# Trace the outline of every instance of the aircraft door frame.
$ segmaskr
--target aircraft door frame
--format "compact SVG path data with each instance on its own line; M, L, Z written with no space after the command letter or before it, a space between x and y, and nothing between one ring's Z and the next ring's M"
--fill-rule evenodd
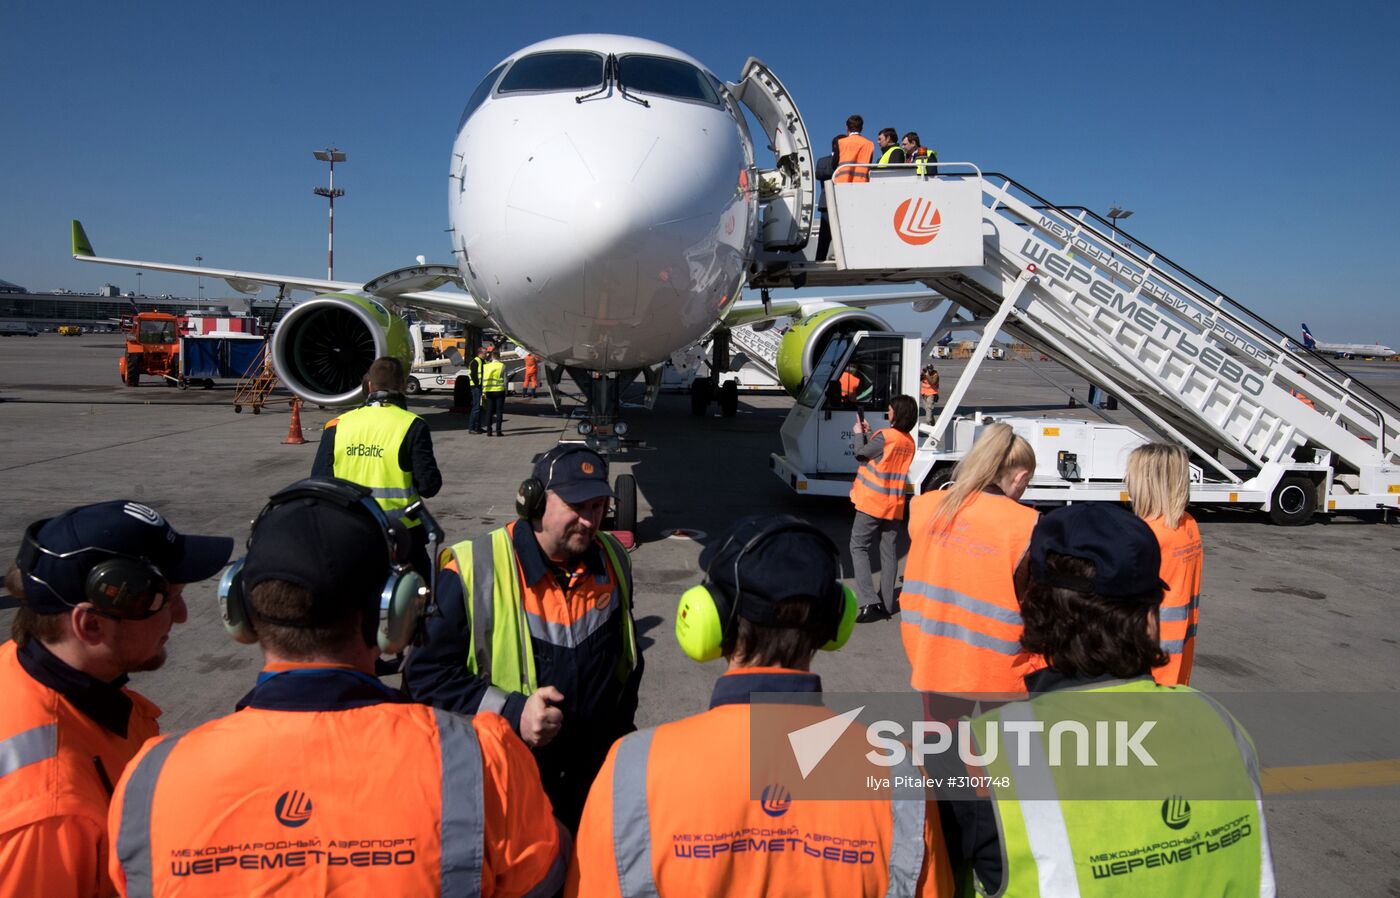
M815 164L807 129L790 93L766 64L751 56L745 64L738 82L727 84L728 88L762 125L767 139L777 158L777 169L759 169L760 185L764 175L776 173L782 182L778 194L760 201L764 212L759 241L765 250L799 250L806 246L812 234L816 201Z

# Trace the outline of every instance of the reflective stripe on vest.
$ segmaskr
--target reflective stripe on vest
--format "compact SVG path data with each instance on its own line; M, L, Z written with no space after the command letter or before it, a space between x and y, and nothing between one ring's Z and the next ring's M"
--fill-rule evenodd
M58 729L56 724L47 724L32 728L0 742L0 777L11 774L24 767L57 756Z
M439 740L442 773L440 839L440 895L480 896L481 892L485 850L483 760L479 740L469 720L441 709L433 709Z
M122 796L122 812L117 835L116 853L126 880L127 898L152 898L154 889L151 829L154 794L161 770L180 737L172 736L157 743L140 760L126 783Z
M650 750L655 729L633 732L620 740L614 760L612 788L613 819L612 824L614 855L621 895L640 898L658 898L659 894L652 867L650 810L647 786ZM922 799L890 801L891 822L887 898L912 898L915 894L925 855L924 839L926 803ZM914 777L921 773L906 756L893 770L893 776Z
M497 361L489 361L483 366L482 377L482 392L504 392L506 388L504 372L504 363Z
M984 722L999 717L1003 731L1017 726L1022 737L1017 762L1008 766L1004 754L988 765L985 771L995 777L1009 772L1010 789L993 787L993 799L999 806L995 817L1006 860L1000 894L1077 897L1081 894L1081 874L1095 895L1133 892L1130 884L1100 881L1090 857L1101 848L1081 843L1103 837L1103 832L1072 832L1047 754L1044 733L1053 729L1036 712L1039 700L1010 703L979 719ZM1258 758L1248 738L1229 713L1214 700L1185 686L1178 689L1197 697L1219 716L1229 733L1254 796L1251 826L1258 835L1260 896L1275 894L1272 863L1262 803ZM1133 832L1122 814L1114 815L1114 802L1098 800L1083 803L1104 807L1103 816L1117 843L1139 845L1163 840L1156 813L1144 816L1142 832ZM1193 864L1159 865L1153 871L1152 892L1190 894L1199 892L1201 871ZM1094 694L1147 693L1157 688L1148 680L1140 680L1081 691ZM1212 891L1223 894L1242 884L1236 878L1212 882ZM1221 852L1214 861L1228 872L1227 861L1239 861L1238 856ZM1190 782L1171 785L1189 794ZM1173 875L1181 877L1174 886L1162 880ZM1123 801L1128 806L1145 803L1135 799ZM1081 814L1079 826L1088 830Z
M856 509L870 516L886 520L895 520L903 518L908 487L907 475L915 455L915 445L912 436L891 427L879 431L885 443L880 459L867 461L858 470L850 492L850 497Z
M600 609L598 614L586 615L572 627L546 622L525 610L517 558L509 531L503 527L450 548L456 560L471 630L466 666L468 671L491 682L476 710L501 712L510 693L532 694L537 687L532 636L561 645L575 645L583 628L590 633L609 617L608 609ZM596 534L617 585L624 630L624 654L617 673L624 680L635 667L637 654L630 604L630 587L620 555L623 550L609 533ZM555 639L555 626L567 631L563 639ZM491 565L476 565L476 559L491 558ZM516 526L529 526L523 521Z
M485 848L484 767L480 743L469 719L439 709L432 709L438 734L441 771L441 800L439 828L440 894L469 897L481 895ZM125 787L116 850L126 881L128 898L150 898L154 893L152 844L153 802L161 773L180 736L162 739L146 753L133 771Z
M399 450L410 428L419 418L412 413L391 404L366 406L341 415L335 428L333 474L368 488L379 507L392 517L419 498L412 481L412 473L401 468L399 462ZM421 525L417 519L399 518L409 528Z

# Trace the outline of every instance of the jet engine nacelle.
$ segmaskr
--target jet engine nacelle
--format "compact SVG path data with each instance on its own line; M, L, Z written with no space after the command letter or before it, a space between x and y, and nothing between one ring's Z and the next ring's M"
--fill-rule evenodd
M832 304L808 316L788 328L782 338L776 359L776 365L780 382L787 392L795 397L811 373L813 366L834 336L863 330L867 331L886 332L892 330L886 321L871 312L838 304Z
M413 346L406 324L375 299L350 292L320 295L293 308L282 320L273 334L271 352L278 376L297 396L310 403L328 406L357 405L363 398L362 378L376 357L391 356L399 358L407 372L413 362Z

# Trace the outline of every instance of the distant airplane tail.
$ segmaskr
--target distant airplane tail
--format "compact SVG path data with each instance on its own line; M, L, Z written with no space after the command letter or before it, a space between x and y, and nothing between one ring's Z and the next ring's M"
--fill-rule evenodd
M1305 322L1301 324L1302 332L1302 338L1305 348L1309 350L1316 350L1316 341Z

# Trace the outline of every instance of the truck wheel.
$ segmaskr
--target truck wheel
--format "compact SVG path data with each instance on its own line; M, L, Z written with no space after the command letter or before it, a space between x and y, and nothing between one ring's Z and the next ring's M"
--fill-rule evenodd
M691 411L693 416L705 416L712 397L711 378L698 376L693 379L691 387Z
M934 468L926 477L922 485L921 493L925 493L940 490L951 482L954 466L950 464L942 464Z
M407 381L406 388L406 393L410 395L414 395L419 393L421 389L421 385L416 377L410 376Z
M730 380L721 385L719 392L719 403L722 417L733 417L737 416L738 400L738 380Z
M126 385L130 387L135 387L139 385L140 379L140 366L139 359L129 353L125 358L125 365L124 372Z
M1297 474L1291 474L1283 477L1275 488L1271 498L1270 519L1276 524L1283 526L1298 526L1308 523L1317 509L1317 487L1310 478Z
M626 532L635 532L637 521L637 506L635 477L629 474L622 474L615 479L614 486L615 498L614 524L613 529Z

